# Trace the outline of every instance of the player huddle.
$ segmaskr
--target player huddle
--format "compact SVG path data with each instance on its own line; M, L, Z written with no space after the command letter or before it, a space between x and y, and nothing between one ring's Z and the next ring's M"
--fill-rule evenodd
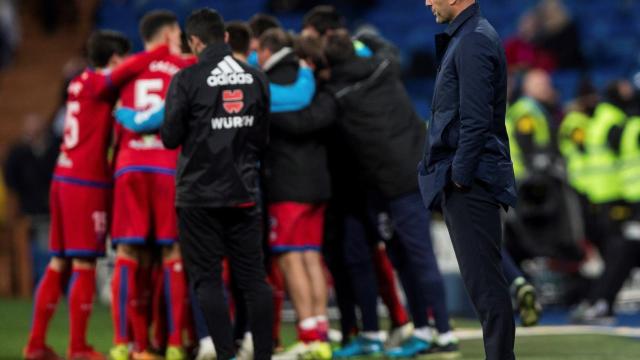
M175 188L174 179L177 151L164 149L158 134L133 131L112 120L114 105L144 110L161 107L172 76L194 61L181 55L181 32L175 15L167 12L154 12L144 17L139 25L146 51L124 59L130 48L129 41L121 34L108 31L97 31L88 41L88 55L92 66L70 82L63 142L51 189L51 252L53 257L36 293L32 331L25 352L25 359L57 358L45 344L46 327L67 280L69 285L70 323L71 340L68 353L69 359L96 359L105 358L86 343L85 334L95 291L95 259L105 254L107 233L117 252L112 282L112 308L114 331L114 359L119 351L127 358L129 342L134 342L134 357L142 359L148 349L149 307L157 307L165 292L168 305L166 335L167 353L180 352L183 346L182 331L188 327L187 287L177 243L177 229L174 205Z
M252 127L258 120L244 114L247 93L228 86L254 84L256 75L244 70L247 63L264 71L270 83L270 143L260 160L262 201L232 204L237 208L265 208L271 224L264 223L265 244L270 250L265 265L274 294L273 346L279 351L279 317L285 288L296 310L298 342L280 355L283 359L346 357L385 354L391 357L408 357L429 353L456 354L457 342L450 331L442 280L429 242L429 217L420 200L415 171L424 141L424 125L415 113L400 81L393 47L373 35L353 41L333 8L322 7L314 9L306 18L302 35L295 39L280 28L276 19L257 14L248 25L234 21L226 24L226 46L204 50L227 52L203 80L211 87L221 87L221 112L210 119L212 132ZM111 285L114 344L109 356L114 359L187 359L188 350L197 343L193 320L202 321L201 308L186 277L180 249L176 204L180 212L189 190L182 188L176 203L176 166L180 150L166 143L172 134L160 136L165 110L165 99L174 76L198 61L194 56L182 54L183 42L176 15L166 11L153 11L144 16L139 25L145 51L126 58L131 46L123 34L98 30L88 41L88 55L92 66L69 83L64 139L51 190L51 250L53 257L36 292L32 327L24 359L59 359L45 341L46 329L65 286L69 288L70 330L69 359L105 359L86 342L86 331L95 292L95 259L104 255L108 234L116 255ZM250 336L246 336L248 317L232 269L226 269L226 284L235 301L235 338L244 341L237 357L253 359ZM328 289L325 262L332 272L342 317L343 347L332 354L327 313ZM377 299L379 292L390 311L394 330L385 349L377 318ZM389 244L389 254L407 295L415 332L398 297L392 266L383 243ZM326 213L332 216L339 236L324 235ZM359 307L363 324L358 328L354 308ZM192 49L197 46L200 38L186 37ZM174 85L174 95L184 90ZM359 337L349 338L359 328ZM210 190L224 195L225 189Z

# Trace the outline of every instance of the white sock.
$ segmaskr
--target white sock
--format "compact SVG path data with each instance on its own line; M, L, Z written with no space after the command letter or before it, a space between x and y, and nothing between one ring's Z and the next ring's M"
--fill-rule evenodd
M361 336L366 339L371 340L379 341L383 341L383 336L381 331L364 331L360 333L360 337Z
M453 332L450 331L442 334L439 334L436 340L436 343L440 346L444 346L450 343L457 343L458 340L453 333Z
M319 315L314 317L317 323L328 322L328 317L325 315Z
M202 353L215 353L215 347L211 337L207 336L199 340L199 345L201 354Z
M433 340L433 333L432 329L428 326L423 327L414 329L414 331L413 335L419 339L424 340L422 341L432 342Z
M310 317L300 321L298 324L301 330L311 330L316 328L317 326L317 321L315 317Z

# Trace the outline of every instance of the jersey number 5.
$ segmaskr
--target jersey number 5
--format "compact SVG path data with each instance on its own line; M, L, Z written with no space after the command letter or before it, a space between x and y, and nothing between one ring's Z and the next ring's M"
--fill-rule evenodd
M135 108L139 110L145 110L151 108L156 108L162 105L163 99L159 93L163 90L163 79L144 79L142 80L137 80L135 84Z
M77 116L80 110L80 103L76 101L68 101L67 104L65 120L64 125L64 144L67 149L72 149L78 144L79 140L79 122Z

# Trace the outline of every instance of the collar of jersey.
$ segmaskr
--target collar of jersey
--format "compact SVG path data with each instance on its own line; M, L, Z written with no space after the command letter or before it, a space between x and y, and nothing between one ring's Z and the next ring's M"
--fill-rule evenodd
M199 58L200 61L207 60L215 60L231 54L230 47L226 44L210 44L200 53Z

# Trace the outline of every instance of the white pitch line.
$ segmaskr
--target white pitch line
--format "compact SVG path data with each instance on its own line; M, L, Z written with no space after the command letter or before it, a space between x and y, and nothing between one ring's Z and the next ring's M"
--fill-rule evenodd
M516 336L538 336L561 335L610 335L637 338L640 338L640 328L622 327L588 326L578 326L570 325L568 326L539 326L527 328L518 327L516 330ZM482 339L482 329L459 329L454 331L455 335L462 340Z

